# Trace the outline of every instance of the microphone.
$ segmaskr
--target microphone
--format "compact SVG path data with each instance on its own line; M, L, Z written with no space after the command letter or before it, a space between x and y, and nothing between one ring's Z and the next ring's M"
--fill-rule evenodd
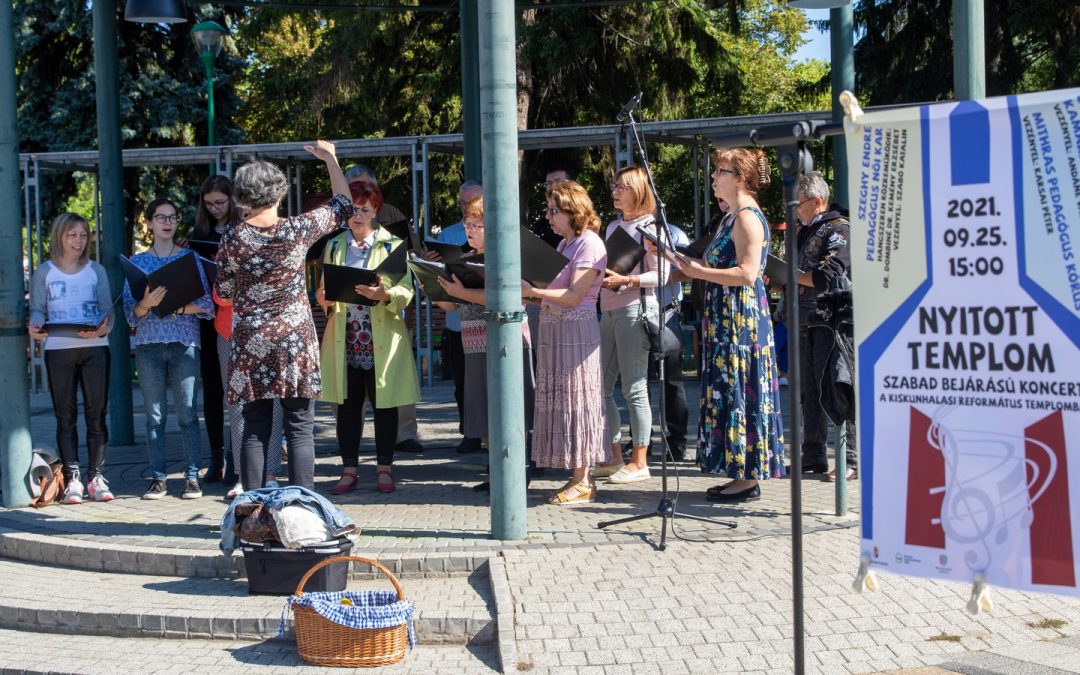
M643 93L641 92L632 97L621 109L616 118L620 122L625 121L632 112L641 104Z

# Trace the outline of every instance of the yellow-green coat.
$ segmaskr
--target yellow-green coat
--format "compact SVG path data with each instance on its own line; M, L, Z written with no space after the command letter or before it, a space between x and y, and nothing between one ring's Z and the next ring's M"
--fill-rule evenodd
M419 385L410 341L402 313L414 295L411 273L407 271L397 284L390 285L384 277L384 286L391 297L390 301L370 307L372 330L377 408L389 408L415 403L420 399ZM347 304L338 302L331 305L320 352L322 384L322 394L319 400L341 404L348 395L346 381L345 334ZM383 228L378 228L368 260L368 268L374 268L388 256L387 243L391 251L403 242ZM348 244L352 236L351 232L346 230L328 242L323 257L323 262L344 266Z

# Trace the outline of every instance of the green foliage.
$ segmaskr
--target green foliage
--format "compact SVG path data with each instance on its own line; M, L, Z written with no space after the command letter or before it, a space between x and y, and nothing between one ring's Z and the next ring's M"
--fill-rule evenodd
M855 7L856 31L863 34L855 48L856 86L864 104L913 103L953 98L952 60L953 38L951 20L952 3L948 0L860 0ZM996 96L1077 86L1080 82L1080 4L1056 0L1001 0L984 4L987 96Z
M14 0L16 50L17 108L21 152L41 152L94 149L97 143L96 97L91 3L80 0L54 0L50 2ZM207 116L204 69L191 40L190 29L196 22L168 25L144 25L122 21L123 3L117 3L121 135L124 147L179 147L206 143ZM124 171L128 231L132 230L140 206L159 194L177 199L182 204L191 201L206 171L206 167L156 167ZM233 120L239 101L230 83L243 66L229 38L225 50L217 61L215 95L217 142L238 143L243 138ZM92 195L87 196L89 181L63 170L45 170L42 174L42 209L43 229L68 201L87 209L83 215L92 216ZM239 15L234 11L222 11L210 5L198 5L194 11L203 18L213 18L231 30Z
M820 61L797 65L792 58L806 26L805 15L781 0L669 0L607 7L538 7L522 11L518 24L519 123L524 127L549 128L611 123L619 106L635 91L645 93L640 120L666 120L828 108L827 67ZM222 144L439 134L461 132L459 15L455 12L386 13L333 10L221 10L208 4L193 6L198 19L214 18L232 32L216 70L217 137ZM20 120L24 151L94 148L95 142L92 24L88 2L69 0L41 3L17 0ZM190 42L190 24L143 26L119 21L123 134L125 147L169 147L205 143L205 93L202 68ZM607 183L616 163L611 146L521 153L523 217L535 221L544 201L539 186L549 165L570 164L607 218L612 216ZM175 198L190 223L196 186L205 174L204 167L163 167L126 171L125 184L132 232L139 206L154 196ZM694 210L689 147L652 142L648 149L672 222L692 222ZM430 156L434 224L456 220L456 188L462 177L462 157L450 152ZM389 202L408 210L412 200L409 158L365 159L379 175ZM57 197L47 197L50 206L87 185L58 172L47 174ZM304 171L305 193L326 188L321 170ZM446 6L445 0L415 0L422 7Z

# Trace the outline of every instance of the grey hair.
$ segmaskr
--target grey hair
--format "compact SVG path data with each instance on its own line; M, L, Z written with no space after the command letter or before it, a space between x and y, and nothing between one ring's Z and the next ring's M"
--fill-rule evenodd
M372 169L368 166L364 164L355 164L343 173L348 182L367 179L373 184L378 185L378 180Z
M803 175L799 181L799 193L802 199L810 199L819 198L828 203L830 194L829 187L821 173L817 171L813 171Z
M471 189L479 188L482 189L482 184L478 181L472 179L468 179L462 183L459 189L459 195Z
M233 199L240 206L251 209L256 210L274 206L283 198L287 191L287 180L282 171L275 165L262 160L256 160L246 164L238 169L233 180Z

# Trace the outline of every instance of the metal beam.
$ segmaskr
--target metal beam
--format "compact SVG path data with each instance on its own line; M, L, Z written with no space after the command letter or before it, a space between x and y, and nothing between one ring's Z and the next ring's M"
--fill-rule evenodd
M303 149L303 142L204 147L137 148L122 150L124 167L209 164L222 153L240 162L258 157L274 161L311 158ZM665 142L686 142L696 137L749 129L767 125L821 119L829 115L825 111L757 115L737 117L645 122L638 125L641 132ZM430 151L462 153L464 149L464 133L439 135L335 140L339 158L410 156L415 145L425 145ZM619 125L520 130L518 144L520 150L598 146L611 144L612 134L618 132ZM98 163L99 153L95 150L39 153L24 153L19 156L24 161L38 160L43 168L94 171Z

